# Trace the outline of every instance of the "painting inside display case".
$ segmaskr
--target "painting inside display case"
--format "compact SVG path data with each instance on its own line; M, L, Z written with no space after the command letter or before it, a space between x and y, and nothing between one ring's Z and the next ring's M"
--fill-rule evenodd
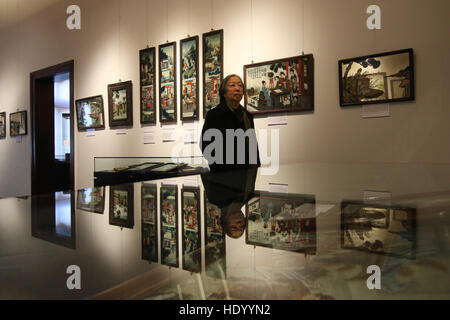
M183 230L182 239L183 237L183 269L195 272L201 272L201 239L200 216L200 192L199 188L187 187L182 188L182 216L183 220L182 224Z
M316 229L315 196L305 195L281 194L266 192L259 192L259 195L249 201L246 206L247 216L248 222L246 236L246 243L251 245L269 247L269 248L314 254L316 253Z
M170 266L175 267L179 267L178 250L178 218L177 220L178 212L178 191L177 186L163 185L160 190L161 200L160 199L161 222L161 263Z
M157 186L153 184L147 184L143 183L141 187L141 202L142 231L142 259L145 260L156 262L158 261L157 243Z
M364 204L359 202L351 202L345 201L341 203L341 248L354 249L375 253L410 259L415 259L416 251L416 210L412 208Z

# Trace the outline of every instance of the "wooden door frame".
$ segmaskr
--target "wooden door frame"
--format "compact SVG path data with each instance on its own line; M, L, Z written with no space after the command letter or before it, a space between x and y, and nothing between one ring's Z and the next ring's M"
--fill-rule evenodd
M36 141L36 127L37 129L36 120L36 103L35 99L36 95L36 87L35 85L37 81L52 78L58 74L65 73L69 73L70 85L70 97L69 104L71 117L70 120L70 137L71 141L70 152L70 189L74 190L74 163L75 157L74 152L75 148L74 124L75 113L74 106L74 59L66 62L30 73L30 102L31 124L32 151L31 156L32 156L31 163L31 194L33 195L39 193L37 181L37 175L36 150L38 147ZM54 137L51 138L54 142Z

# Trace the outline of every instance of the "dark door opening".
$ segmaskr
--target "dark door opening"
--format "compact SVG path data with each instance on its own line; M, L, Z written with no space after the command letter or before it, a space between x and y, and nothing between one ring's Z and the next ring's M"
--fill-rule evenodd
M70 61L55 66L37 71L30 74L30 96L32 147L32 168L31 195L51 193L58 191L73 190L74 186L74 87L74 61ZM61 103L61 99L67 101ZM66 99L60 97L65 95Z

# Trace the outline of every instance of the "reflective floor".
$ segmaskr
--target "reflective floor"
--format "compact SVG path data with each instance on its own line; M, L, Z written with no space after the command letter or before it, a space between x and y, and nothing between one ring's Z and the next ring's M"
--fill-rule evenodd
M277 174L269 175L250 170L217 174L206 174L122 185L80 189L76 191L31 197L0 199L0 299L194 299L198 300L261 299L450 299L450 171L448 166L393 166L322 164L293 164L280 167Z

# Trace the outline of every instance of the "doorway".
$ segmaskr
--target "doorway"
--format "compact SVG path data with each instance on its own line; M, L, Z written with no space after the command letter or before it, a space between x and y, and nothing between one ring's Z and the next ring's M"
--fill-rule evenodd
M74 116L74 60L30 73L30 98L32 147L31 194L33 195L53 193L57 191L74 190Z

